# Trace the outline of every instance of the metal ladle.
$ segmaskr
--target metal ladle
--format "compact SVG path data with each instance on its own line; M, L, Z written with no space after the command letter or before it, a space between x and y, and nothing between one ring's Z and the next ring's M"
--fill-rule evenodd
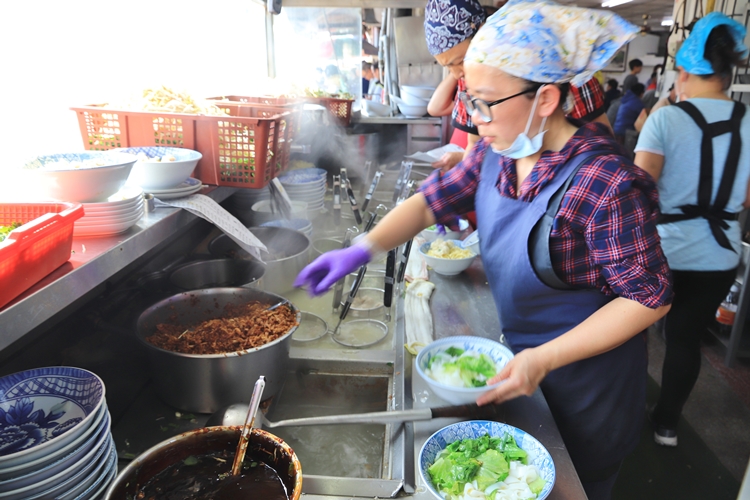
M241 470L241 466L244 459L249 441L249 437L255 422L256 416L264 389L265 385L265 381L264 376L260 376L255 385L245 421L238 444L231 472L233 476L239 475Z

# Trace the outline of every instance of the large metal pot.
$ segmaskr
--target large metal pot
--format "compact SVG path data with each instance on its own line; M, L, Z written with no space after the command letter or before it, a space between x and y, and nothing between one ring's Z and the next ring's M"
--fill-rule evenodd
M207 288L252 286L254 288L262 289L262 278L265 272L265 265L260 262L248 260L226 259L211 259L191 262L178 267L170 275L170 283L181 290L194 290Z
M191 456L206 454L218 451L235 451L241 432L242 426L218 426L190 431L164 441L146 451L132 461L117 477L106 493L105 500L123 500L137 498L138 491L152 478L170 466L186 459ZM249 437L249 441L245 462L252 459L261 460L277 472L287 491L290 500L300 499L303 479L301 465L294 451L282 440L276 436L260 429L253 429ZM247 498L255 498L250 491ZM231 467L231 463L227 463L227 472Z
M213 288L181 293L160 301L142 313L137 322L137 337L147 348L151 363L153 380L159 397L168 404L180 410L203 413L212 413L225 406L241 401L249 402L255 382L261 374L265 376L266 384L263 395L265 400L273 396L282 388L292 335L297 327L293 327L281 337L260 347L240 352L209 355L198 355L179 353L165 350L148 343L145 339L156 331L156 325L162 323L189 325L222 316L225 306L231 304L236 305L256 301L273 305L283 300L280 296L262 291L245 288ZM301 320L299 311L290 304L297 317L297 324Z
M293 289L292 285L297 275L310 261L310 253L311 243L309 238L301 232L287 228L279 227L250 227L249 230L267 246L270 255L265 257L266 271L264 278L263 289L275 293L284 293ZM223 258L227 257L243 259L251 259L251 257L226 235L221 234L209 243L208 248L211 255L217 258Z

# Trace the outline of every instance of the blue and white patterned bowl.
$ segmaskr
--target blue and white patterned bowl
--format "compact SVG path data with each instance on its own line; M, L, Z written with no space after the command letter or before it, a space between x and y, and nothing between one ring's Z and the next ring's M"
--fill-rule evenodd
M500 422L478 420L454 423L439 430L429 437L422 447L419 456L419 469L422 480L429 491L439 500L444 499L433 485L427 470L429 466L433 464L438 454L450 443L467 438L475 439L487 434L493 437L502 438L506 432L513 436L520 448L528 453L528 463L534 465L538 468L540 475L546 482L544 487L536 499L542 500L548 496L555 484L555 467L551 456L544 446L536 439L522 430Z
M133 166L136 162L137 158L133 155L120 152L106 151L89 151L87 152L39 156L23 165L35 178L35 192L40 196L57 200L86 203L91 202L104 202L110 196L116 193L124 186ZM60 167L60 162L85 162L94 160L105 163L101 166L82 168L72 168Z
M146 155L149 159L139 159L133 167L126 184L139 186L148 192L152 190L161 190L175 188L188 179L203 156L200 152L184 148L164 147L132 147L113 150L138 156L140 154ZM156 161L151 159L160 158L168 155L174 156L175 161Z
M318 168L314 168L306 168L285 172L278 177L282 184L296 185L303 184L319 183L326 178L327 174L326 170Z
M478 397L499 384L482 387L471 388L450 386L439 382L428 376L426 372L430 359L440 352L444 351L451 347L456 347L466 351L473 351L486 354L502 367L514 356L511 350L499 342L481 337L463 336L453 336L434 341L422 349L417 356L415 365L418 373L436 395L448 402L455 405L469 404L475 402Z
M59 450L75 440L90 427L104 401L105 389L102 380L93 373L79 368L67 367L50 367L23 371L0 378L0 468L12 467L36 460Z
M60 455L51 462L40 465L32 463L25 468L6 469L2 472L9 471L0 482L0 493L4 493L19 490L34 485L41 485L51 487L63 481L81 462L86 460L89 454L100 447L106 440L111 438L110 429L111 420L104 404L97 414L97 419L90 428L91 432L82 434L83 440L74 442L64 449Z

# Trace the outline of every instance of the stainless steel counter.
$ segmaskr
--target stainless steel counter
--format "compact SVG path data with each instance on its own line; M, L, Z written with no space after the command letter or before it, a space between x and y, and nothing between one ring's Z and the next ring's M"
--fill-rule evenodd
M74 238L70 261L54 271L0 311L0 352L30 332L80 300L122 269L165 242L188 230L199 218L184 210L173 208L161 208L147 214L133 227L123 234L99 238ZM206 188L201 192L220 203L235 192L235 188Z
M388 336L378 344L365 349L344 348L327 337L308 343L293 342L285 387L270 406L269 421L316 415L445 406L413 371L413 357L403 347L405 341L404 300L400 295L394 308ZM102 331L78 328L79 322L96 328L99 322L74 321L65 328L55 328L38 344L40 350L24 349L7 371L48 364L68 364L93 370L105 380L121 469L133 458L153 445L180 432L205 425L208 415L180 415L156 397L146 360L129 329L144 305L135 303L121 307L116 317L103 318ZM72 261L0 312L0 351L38 326L70 313L80 302L91 302L88 313L108 300L90 297L111 277L137 262L141 269L160 247L173 246L182 233L200 233L197 218L182 210L168 208L150 213L126 234L109 238L75 240ZM362 444L356 429L309 427L319 436L327 436L326 446L345 444L359 463L355 472L345 460L336 467L327 465L332 453L317 443L306 447L296 428L279 428L273 432L287 440L297 439L301 449L294 444L306 471L303 490L309 500L333 500L398 497L425 500L433 498L423 485L416 464L422 444L434 431L458 419L443 419L396 425L370 426L369 444ZM500 327L480 259L465 272L453 278L430 274L436 288L431 301L436 338L466 334L498 339ZM556 465L556 481L550 500L569 500L586 498L542 394L538 390L532 397L515 400L501 405L502 420L532 434L550 451ZM284 294L298 307L333 321L330 294L314 300L299 290ZM217 201L227 198L234 190L219 187L208 194ZM177 249L187 255L194 247Z

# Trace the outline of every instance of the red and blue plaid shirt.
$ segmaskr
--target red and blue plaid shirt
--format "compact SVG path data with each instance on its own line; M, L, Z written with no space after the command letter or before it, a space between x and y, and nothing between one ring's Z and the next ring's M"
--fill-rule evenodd
M515 160L499 157L501 170L496 185L501 196L531 201L554 176L557 169L575 155L596 149L610 151L587 161L577 172L554 220L550 238L550 246L553 268L561 279L572 286L580 288L597 288L605 294L625 297L652 308L671 303L673 294L669 267L661 248L655 222L658 211L658 195L653 179L623 156L621 148L615 143L607 127L597 122L582 126L559 152L545 151L517 192ZM489 147L487 140L481 140L469 156L446 174L437 170L419 187L439 223L449 223L458 215L474 210L474 199L480 178L480 168Z
M605 98L604 92L602 86L596 78L592 78L580 87L570 85L570 90L574 103L573 107L569 112L568 116L574 119L586 123L594 120L605 112L604 102Z

